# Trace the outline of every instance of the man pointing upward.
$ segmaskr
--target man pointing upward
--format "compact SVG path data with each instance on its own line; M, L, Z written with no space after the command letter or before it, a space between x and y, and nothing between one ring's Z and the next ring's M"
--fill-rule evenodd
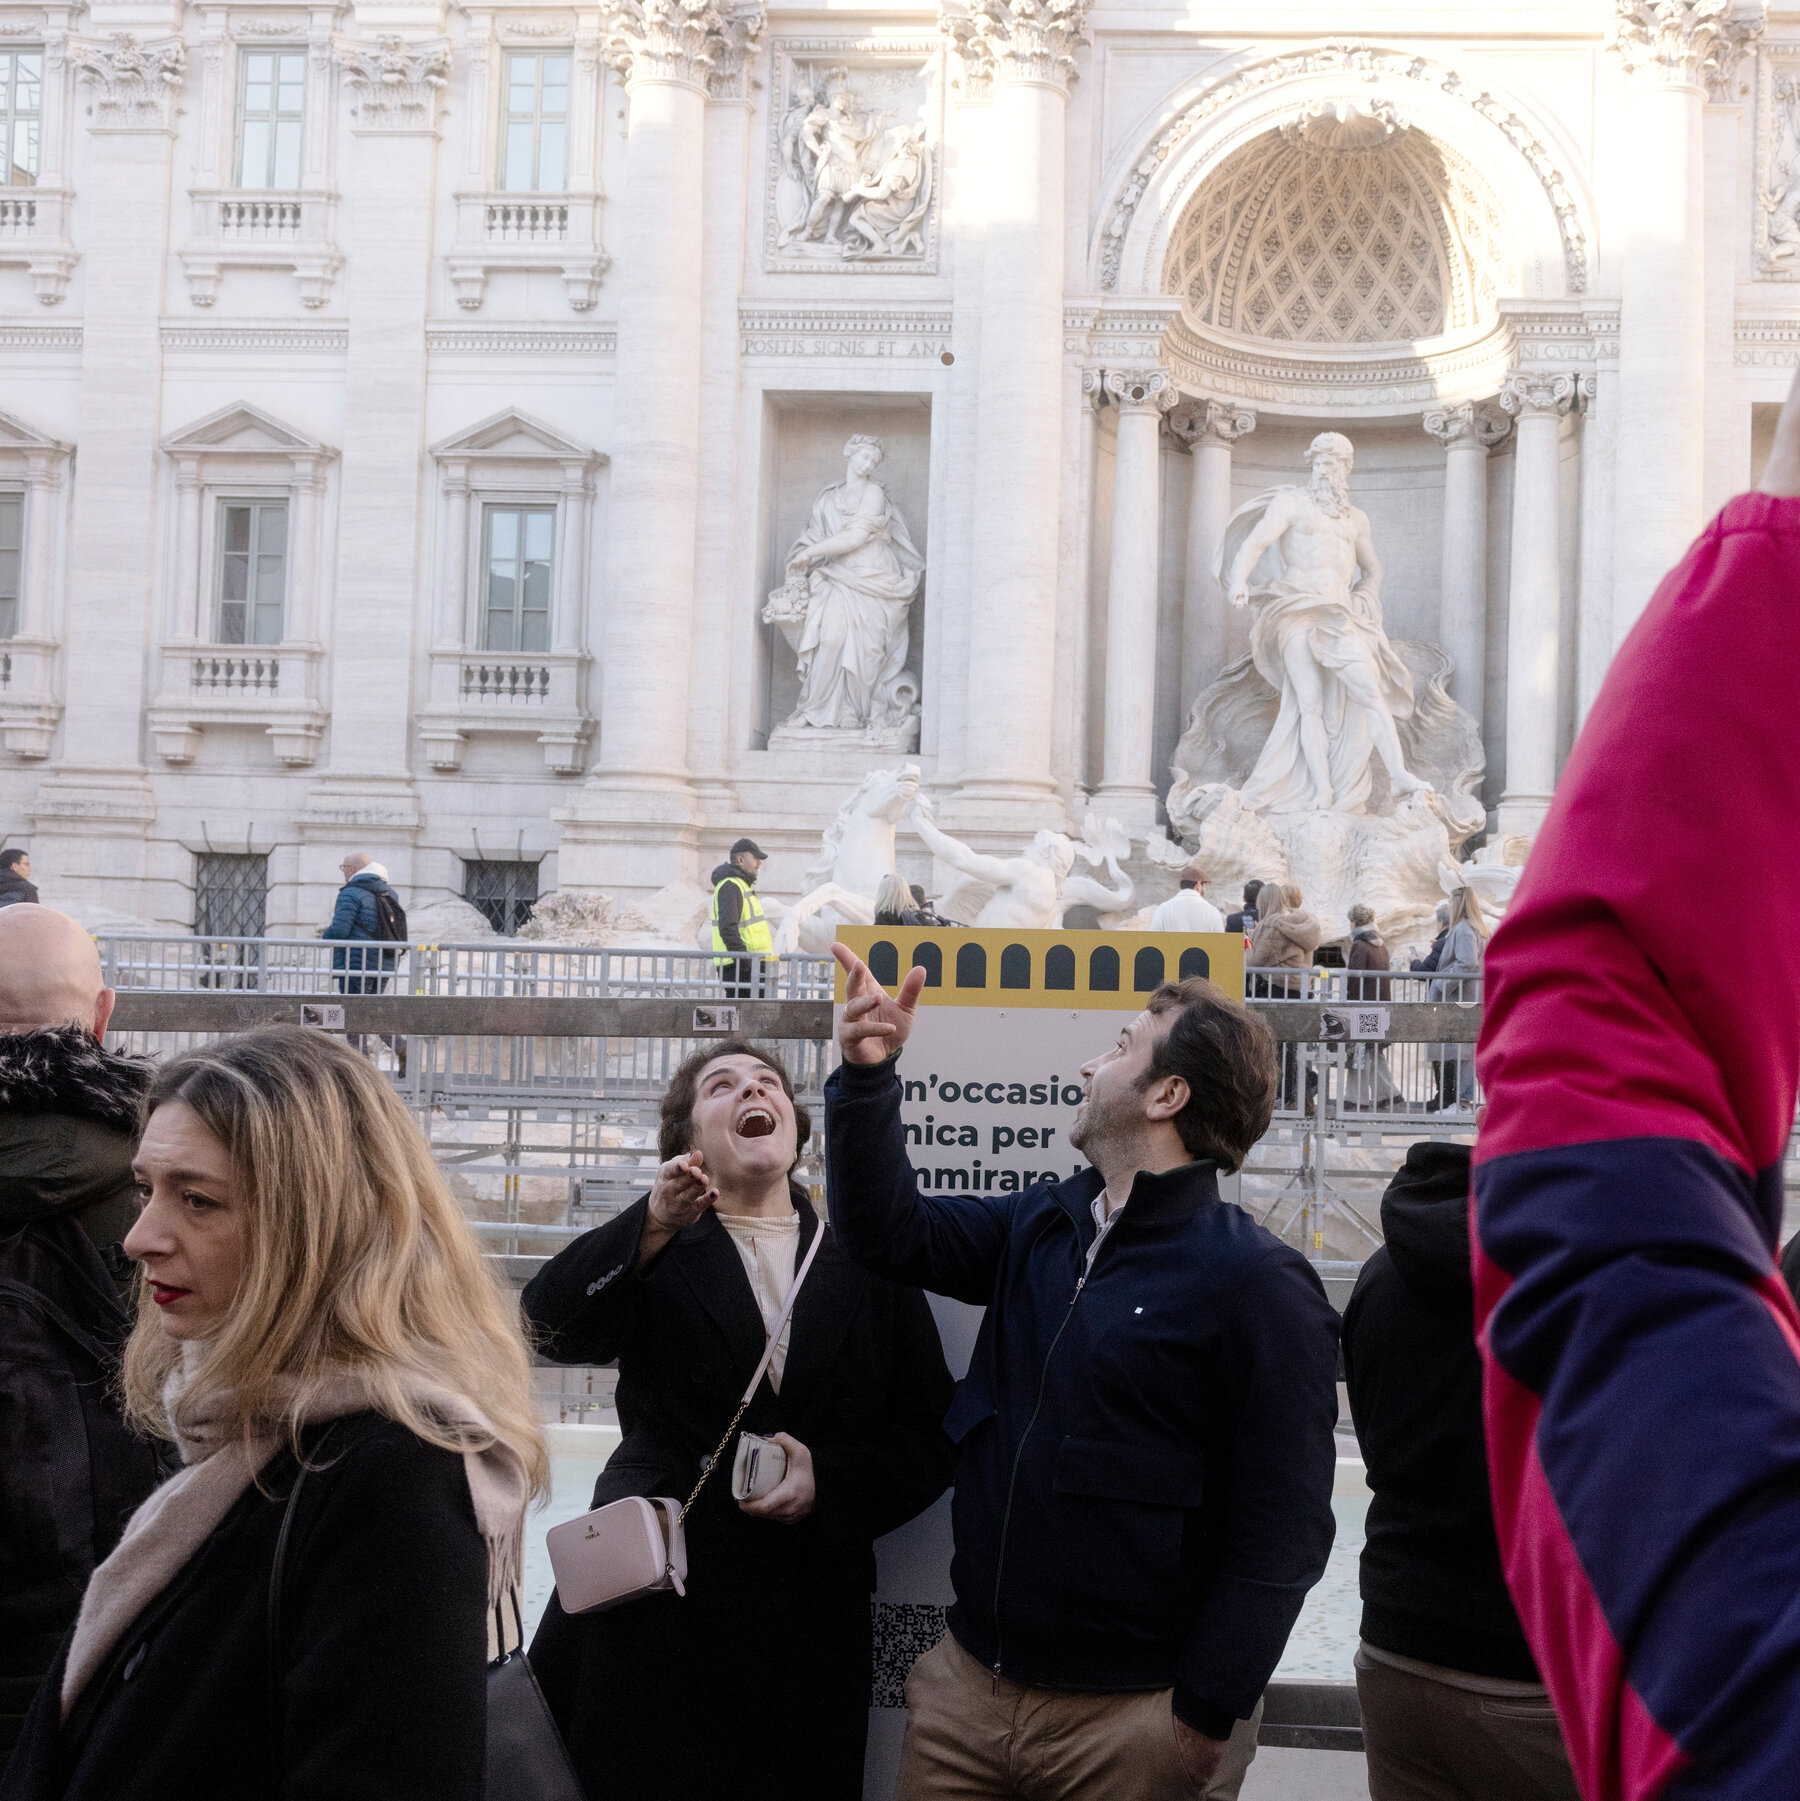
M829 1210L842 1245L870 1271L987 1308L970 1365L944 1425L958 1447L949 1635L913 1667L898 1801L1015 1796L1121 1801L1236 1796L1253 1753L1260 1699L1306 1593L1324 1570L1332 1535L1337 1320L1307 1262L1217 1195L1216 1172L1234 1170L1269 1123L1276 1082L1274 1046L1265 1026L1202 979L1166 985L1082 1071L1085 1093L1069 1137L1093 1166L1065 1183L1041 1182L1015 1195L920 1195L907 1155L897 1065L925 976L916 968L891 998L845 945L834 946L849 994L838 1036L844 1060L825 1087Z

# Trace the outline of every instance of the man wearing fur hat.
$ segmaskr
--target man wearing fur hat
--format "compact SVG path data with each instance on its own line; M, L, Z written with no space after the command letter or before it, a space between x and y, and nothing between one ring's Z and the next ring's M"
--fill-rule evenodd
M112 1372L128 1330L130 1270L120 1244L136 1213L132 1158L147 1064L106 1050L100 1041L113 1006L93 942L74 920L46 906L22 903L0 910L0 1764L9 1755L31 1697L73 1619L92 1569L113 1550L126 1519L164 1474L159 1452L128 1429L112 1396Z

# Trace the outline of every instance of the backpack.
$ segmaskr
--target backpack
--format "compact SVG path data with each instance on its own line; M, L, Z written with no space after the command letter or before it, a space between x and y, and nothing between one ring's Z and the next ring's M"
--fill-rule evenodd
M391 888L384 887L375 891L374 900L376 914L375 941L408 942L408 925L406 913L397 895Z

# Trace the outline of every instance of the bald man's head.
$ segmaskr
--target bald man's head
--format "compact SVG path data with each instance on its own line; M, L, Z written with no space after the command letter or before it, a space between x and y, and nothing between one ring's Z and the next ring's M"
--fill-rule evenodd
M0 909L0 1032L18 1032L73 1023L102 1037L113 1006L114 992L106 986L94 941L73 918L47 906L21 903Z

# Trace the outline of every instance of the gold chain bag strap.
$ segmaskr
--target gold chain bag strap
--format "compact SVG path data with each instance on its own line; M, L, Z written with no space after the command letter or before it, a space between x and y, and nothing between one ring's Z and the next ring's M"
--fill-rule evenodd
M700 1475L684 1504L669 1497L623 1497L552 1529L545 1535L559 1602L569 1614L603 1611L649 1593L671 1590L684 1595L687 1572L684 1522L732 1439L767 1370L826 1232L820 1220L781 1312L767 1338L764 1352L726 1431L713 1452L702 1461Z

